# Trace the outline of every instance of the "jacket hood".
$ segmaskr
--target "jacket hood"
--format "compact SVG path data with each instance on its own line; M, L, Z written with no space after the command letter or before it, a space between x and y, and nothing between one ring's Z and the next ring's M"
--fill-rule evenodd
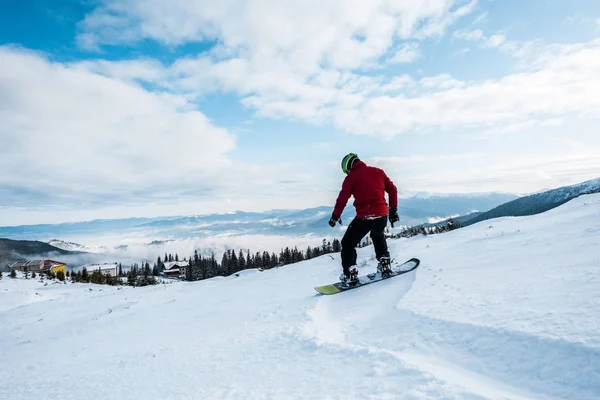
M363 161L359 160L356 160L352 165L350 172L354 171L356 169L363 167L367 166L366 165Z

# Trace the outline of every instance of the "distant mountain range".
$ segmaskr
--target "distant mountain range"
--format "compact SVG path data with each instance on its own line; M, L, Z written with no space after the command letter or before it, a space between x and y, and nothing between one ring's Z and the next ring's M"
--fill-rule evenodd
M471 225L483 221L495 218L513 216L526 216L533 215L545 212L557 207L579 196L589 194L600 193L600 178L569 186L534 194L516 199L498 206L486 212L469 215L463 217L459 220L463 226Z
M265 212L238 212L227 214L217 214L175 217L137 218L105 220L49 225L31 225L12 227L0 227L0 238L50 241L63 249L93 252L102 251L100 247L81 247L76 242L82 243L81 238L90 238L102 235L126 235L147 238L147 243L161 243L172 240L219 235L281 235L292 236L312 234L319 235L327 234L331 232L327 223L333 208L324 206L301 210L273 210ZM413 225L429 221L431 219L439 220L450 216L466 214L476 211L485 211L518 197L513 194L487 193L470 195L439 195L419 194L406 198L399 199L399 212L402 225ZM342 221L350 221L355 215L353 206L349 203L342 217ZM86 242L88 246L95 242Z

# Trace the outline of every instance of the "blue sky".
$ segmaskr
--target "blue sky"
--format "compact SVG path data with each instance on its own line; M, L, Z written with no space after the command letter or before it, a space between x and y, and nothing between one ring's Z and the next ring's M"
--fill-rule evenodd
M475 192L498 191L524 193L600 177L600 141L597 130L600 107L600 5L590 1L434 0L427 2L371 1L288 1L226 0L162 1L120 0L74 1L8 0L0 5L0 110L0 226L133 216L147 216L308 207L333 203L343 177L338 162L347 152L356 152L369 163L385 168L403 192Z

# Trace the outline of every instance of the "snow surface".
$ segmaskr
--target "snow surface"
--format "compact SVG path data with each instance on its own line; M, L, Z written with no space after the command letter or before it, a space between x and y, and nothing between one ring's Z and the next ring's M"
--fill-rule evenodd
M537 216L491 220L446 234L390 241L391 252L400 262L414 256L422 260L421 268L404 276L332 296L319 296L312 287L334 282L339 274L339 254L267 271L252 270L231 277L142 288L120 288L81 284L41 284L36 280L11 279L6 276L0 282L0 399L294 399L600 399L600 194L577 198L557 209ZM363 273L375 270L371 247L359 250Z

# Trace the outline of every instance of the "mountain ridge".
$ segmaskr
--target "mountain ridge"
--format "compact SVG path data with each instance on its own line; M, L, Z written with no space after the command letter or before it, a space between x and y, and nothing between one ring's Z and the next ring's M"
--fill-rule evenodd
M502 217L506 217L529 216L539 214L553 209L583 195L600 193L600 177L577 184L561 187L533 194L516 199L500 205L488 211L476 215L472 218L463 221L462 225L466 226L487 220Z
M6 270L7 265L11 264L14 262L30 258L33 256L37 257L50 258L57 256L80 254L82 252L77 252L69 251L56 247L44 242L27 240L15 240L0 238L0 271Z
M259 234L278 235L304 235L310 233L321 236L332 234L327 222L334 206L320 206L304 209L280 209L264 212L253 212L239 211L230 213L146 218L133 218L109 220L104 219L87 222L34 225L25 225L14 227L0 227L0 237L16 240L39 240L47 242L54 239L91 245L95 244L87 239L96 236L114 234L142 237L148 241L192 238L197 237L209 237L226 234L239 235ZM425 199L416 197L399 200L399 211L402 225L414 225L426 222L431 218L443 218L453 215L469 213L476 210L487 210L512 199L517 195L501 195L490 193L484 193L477 197L467 196L432 196ZM350 221L355 215L352 205L348 204L342 216L343 221Z

